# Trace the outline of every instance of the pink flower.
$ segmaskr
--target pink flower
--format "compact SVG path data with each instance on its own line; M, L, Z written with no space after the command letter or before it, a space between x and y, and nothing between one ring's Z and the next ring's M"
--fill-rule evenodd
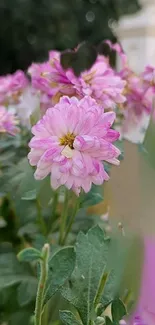
M145 70L142 74L142 77L146 85L146 87L150 87L150 85L155 93L155 68L151 66L146 66Z
M136 316L133 320L134 321L130 321L128 322L124 320L121 320L119 323L119 325L151 325L151 324L144 322L140 316Z
M75 91L74 86L69 79L68 80L67 74L62 67L60 63L60 53L56 51L51 51L49 54L49 60L46 62L39 64L32 64L28 70L28 72L31 76L32 83L32 87L38 90L39 90L41 97L40 96L41 106L43 110L43 111L59 102L60 96L61 98L64 94L65 95L71 96L76 95L76 89Z
M152 107L152 93L150 92L151 88L147 80L152 80L153 76L153 68L147 67L145 73L140 75L136 75L129 67L127 57L120 45L118 43L112 44L111 41L105 41L109 46L111 50L115 50L120 57L121 65L121 69L118 74L122 80L126 81L126 85L124 91L124 96L126 97L126 101L121 105L118 106L119 112L124 118L123 129L125 132L132 127L140 123L145 114L150 114ZM120 122L122 123L122 119Z
M113 164L119 165L118 157L121 152L112 143L118 139L119 133L111 128L115 118L115 112L104 113L102 108L97 104L95 100L88 96L80 100L74 97L70 98L65 96L60 99L60 102L52 108L49 108L43 117L32 129L33 137L29 145L31 150L28 156L30 164L37 167L35 174L35 178L39 180L43 179L49 174L51 174L51 186L55 189L64 184L69 189L74 190L78 195L82 188L86 193L90 190L92 183L98 185L102 184L104 180L110 179L104 168L103 161Z
M99 55L96 61L92 67L87 71L82 72L78 79L76 78L70 70L67 75L75 86L77 94L80 98L86 95L88 95L92 97L106 109L114 109L117 104L121 104L125 102L126 98L123 94L124 88L126 84L126 81L122 80L120 76L116 75L114 71L109 65L106 58L103 56Z
M124 103L125 99L123 92L126 83L121 77L117 75L112 68L110 68L107 58L101 55L98 56L96 61L92 68L87 71L82 72L79 77L75 76L75 75L72 69L64 70L60 63L60 53L52 50L49 54L49 61L42 64L34 64L29 68L29 72L31 76L32 80L32 86L40 91L41 93L41 102L46 102L47 106L50 107L55 104L59 102L60 97L66 95L70 97L75 96L80 99L86 95L90 95L96 100L103 105L104 108L113 109L117 104ZM43 93L44 95L44 100L42 100Z
M8 111L7 110L4 106L0 106L0 133L8 133L12 135L14 135L19 132L19 128L17 127L18 121L13 113Z
M20 121L20 123L28 128L30 128L31 124L30 123L30 119L32 115L32 114L37 113L34 115L40 116L40 107L39 96L30 88L32 87L27 87L23 92L21 96L20 95L19 103L16 105L15 106L16 111Z
M20 71L16 71L14 74L10 75L2 76L0 78L0 104L3 105L7 106L11 104L18 103L19 98L21 94L26 87L28 83L28 81L23 71L18 70Z
M125 117L125 121L123 127L126 132L130 127L140 123L145 114L150 114L150 113L152 109L152 96L150 96L150 94L149 89L146 89L146 88L141 77L141 76L136 75L129 67L125 67L125 68L121 70L120 74L123 79L126 80L126 87L124 93L126 97L126 102L122 105L124 117Z
M109 45L110 49L116 51L116 53L120 56L121 62L124 68L128 63L127 56L124 52L123 49L119 43L113 43L109 40L106 40L105 43Z

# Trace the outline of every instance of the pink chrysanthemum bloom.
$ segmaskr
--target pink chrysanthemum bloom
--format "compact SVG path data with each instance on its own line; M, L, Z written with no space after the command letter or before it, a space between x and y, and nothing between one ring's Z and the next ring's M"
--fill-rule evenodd
M14 104L18 103L20 95L22 94L23 90L27 87L28 83L28 81L23 71L18 70L20 71L16 71L14 74L10 75L2 76L0 78L0 104L6 106L11 105L9 104Z
M18 123L18 121L15 115L11 112L7 111L7 110L4 106L0 106L0 133L8 133L12 135L14 135L19 132L19 128L17 127Z
M49 61L45 63L41 64L34 64L29 68L29 72L31 76L32 80L32 86L37 89L41 91L41 100L43 103L42 97L44 93L44 101L50 106L55 104L59 102L60 97L66 95L70 97L75 96L80 99L86 95L90 95L96 100L103 105L104 108L112 109L118 104L124 103L125 99L123 92L126 83L121 77L117 75L112 68L110 68L107 58L101 55L98 56L96 61L92 67L92 68L88 70L81 73L79 77L75 76L75 75L72 69L64 70L60 63L60 53L52 50L49 54Z
M29 145L31 150L28 156L30 164L37 167L35 174L35 178L39 180L43 179L49 174L51 174L51 186L55 189L64 184L68 189L72 189L78 195L82 189L87 193L91 188L92 183L98 185L102 184L104 180L108 180L109 177L104 168L103 161L118 165L120 161L116 158L120 155L120 150L115 147L112 143L119 138L119 133L111 128L115 118L115 112L104 113L102 108L97 104L95 100L90 97L86 97L80 100L74 97L70 98L65 95L54 108L49 108L43 117L32 129L33 137Z

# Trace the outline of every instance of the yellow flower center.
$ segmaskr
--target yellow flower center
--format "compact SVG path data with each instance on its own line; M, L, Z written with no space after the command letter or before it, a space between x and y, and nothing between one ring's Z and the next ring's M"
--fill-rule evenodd
M60 143L61 144L59 145L68 146L72 149L74 149L73 145L75 137L76 136L72 133L68 132L68 133L59 139Z

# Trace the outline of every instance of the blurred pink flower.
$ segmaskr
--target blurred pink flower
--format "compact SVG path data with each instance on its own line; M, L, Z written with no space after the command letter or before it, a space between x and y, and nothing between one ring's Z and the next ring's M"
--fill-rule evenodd
M121 104L125 102L126 98L123 94L124 88L126 84L126 81L122 80L120 76L116 75L114 71L109 65L106 58L103 56L99 55L96 61L90 69L81 73L78 79L74 76L72 72L68 72L67 74L71 81L75 86L77 94L81 97L88 95L92 97L106 109L110 109L111 110L115 109L117 104Z
M23 71L18 70L13 74L8 75L0 77L0 104L6 106L10 105L11 104L18 103L19 98L23 91L27 86L28 85L28 81Z
M148 324L142 320L140 316L136 316L132 321L128 321L122 320L119 322L119 325L150 325Z
M21 125L25 126L28 128L30 128L31 127L30 120L31 115L35 112L36 112L36 115L41 115L37 113L39 112L40 114L40 105L39 96L30 88L32 87L26 87L26 89L25 89L20 97L19 102L15 107L16 111L20 121Z
M126 97L126 101L122 106L123 109L122 112L124 115L125 120L123 126L124 131L127 131L129 127L135 126L135 125L140 123L145 114L150 114L152 109L152 96L150 96L150 94L149 89L145 87L143 80L140 76L136 75L133 71L128 68L130 67L125 67L125 68L121 70L120 74L123 79L126 80L126 86L124 94Z
M41 92L41 102L46 102L47 106L51 107L50 106L58 103L61 96L66 95L70 97L75 96L80 99L87 95L91 96L96 100L103 105L104 108L113 109L117 104L124 103L125 99L123 92L126 82L120 78L109 65L107 58L101 55L98 56L96 61L92 67L92 68L88 70L81 73L79 77L75 76L75 75L72 69L64 70L60 63L60 53L52 50L49 54L49 59L47 62L40 64L33 64L28 70L31 76L32 80L32 86L37 89ZM42 101L42 94L46 95Z
M118 117L120 113L124 117L123 130L125 132L139 124L143 118L146 114L150 114L152 109L152 94L150 85L150 81L154 79L153 73L155 74L153 67L146 67L145 72L137 76L136 73L130 69L128 62L127 57L119 43L114 44L110 41L104 41L109 45L110 49L116 51L120 58L120 63L121 68L118 74L122 80L126 81L126 85L124 91L124 96L127 98L123 105L119 105L119 112ZM122 118L120 122L122 123Z
M7 111L7 110L4 106L0 106L0 133L8 133L12 135L14 135L19 132L19 128L17 127L18 121L15 115L11 112Z
M51 186L55 189L64 184L69 189L73 189L78 196L82 188L87 193L91 188L92 183L98 185L102 184L104 180L108 180L109 176L104 169L103 161L118 165L120 161L116 158L120 155L120 150L115 147L112 143L118 139L119 133L111 128L115 118L115 112L104 113L103 108L100 107L95 100L88 96L80 100L75 97L70 98L65 95L54 108L49 108L43 117L32 129L33 137L29 145L31 150L28 156L30 164L37 167L35 174L35 178L41 180L51 173Z
M150 66L146 66L144 72L142 73L142 77L145 83L146 87L150 87L150 85L155 93L155 67Z
M40 98L41 104L43 111L59 102L60 96L61 98L64 94L65 95L71 96L76 95L76 90L75 92L74 86L68 78L66 72L62 67L60 63L60 53L56 51L50 51L49 56L49 60L46 62L39 64L33 64L29 67L28 72L30 74L32 83L32 87L40 91Z
M118 43L113 43L109 40L106 40L105 43L109 45L110 49L116 51L116 52L120 57L123 68L124 67L128 65L128 61L127 56L124 51L120 44Z

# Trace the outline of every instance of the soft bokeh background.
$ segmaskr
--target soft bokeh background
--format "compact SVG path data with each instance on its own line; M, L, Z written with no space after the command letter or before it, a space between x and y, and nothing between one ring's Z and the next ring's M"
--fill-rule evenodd
M134 12L139 8L137 0L13 0L0 0L0 7L0 74L14 72L17 68L25 69L30 65L32 61L39 61L46 58L48 50L53 49L63 50L67 48L74 48L79 43L84 40L88 40L94 44L101 42L104 38L114 39L111 28L113 21L117 21L121 15Z

